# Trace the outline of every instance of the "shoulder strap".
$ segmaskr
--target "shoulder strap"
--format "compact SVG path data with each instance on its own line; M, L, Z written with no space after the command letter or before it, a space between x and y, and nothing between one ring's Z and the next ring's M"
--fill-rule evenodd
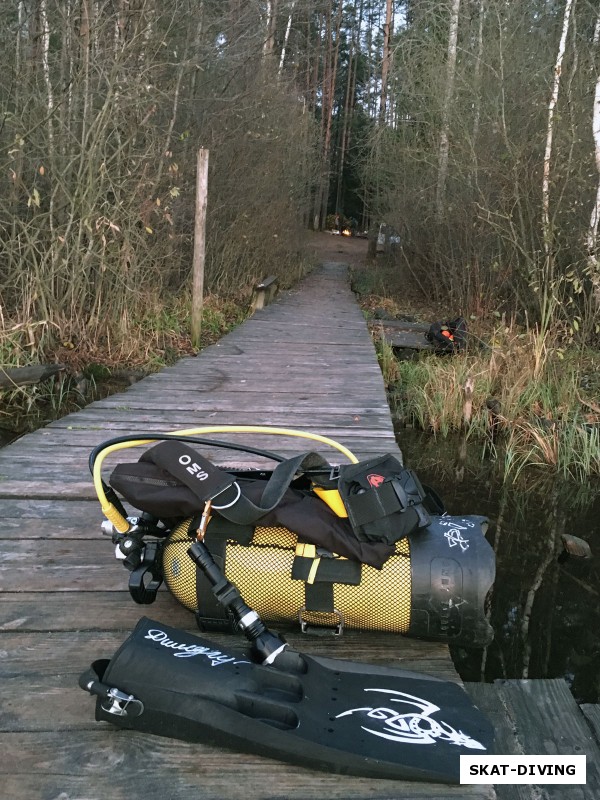
M166 441L152 448L145 456L185 485L204 503L208 500L213 501L213 509L230 521L239 524L252 524L277 507L296 474L308 469L331 469L330 465L318 454L313 452L299 454L278 464L266 484L259 503L255 503L243 495L234 477L214 465L207 459L180 441Z

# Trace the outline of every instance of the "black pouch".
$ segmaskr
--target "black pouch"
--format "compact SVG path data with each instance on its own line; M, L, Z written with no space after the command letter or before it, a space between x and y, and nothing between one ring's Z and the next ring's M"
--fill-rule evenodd
M426 527L431 521L426 505L427 493L413 470L406 468L392 454L340 468L339 491L355 534L360 541L395 543L417 529Z

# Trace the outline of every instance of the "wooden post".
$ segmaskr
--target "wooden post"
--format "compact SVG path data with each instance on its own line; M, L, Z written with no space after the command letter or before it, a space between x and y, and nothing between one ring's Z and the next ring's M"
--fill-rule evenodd
M197 165L196 197L195 210L194 245L192 271L192 301L191 324L191 340L193 348L199 348L202 316L204 283L206 210L207 206L208 174L209 151L202 148L198 150Z

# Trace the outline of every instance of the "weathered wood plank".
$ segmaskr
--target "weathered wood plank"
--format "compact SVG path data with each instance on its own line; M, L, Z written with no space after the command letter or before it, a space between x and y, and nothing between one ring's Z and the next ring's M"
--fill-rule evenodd
M433 346L421 335L408 331L389 331L384 329L382 336L385 342L393 348L403 349L422 350L433 351Z
M37 500L26 498L15 498L13 499L0 499L0 517L3 521L10 518L17 520L25 519L42 520L52 519L61 522L77 521L82 518L89 519L99 514L98 502L73 500L69 501L62 501L57 499L45 500ZM2 538L3 529L0 525L0 538Z
M61 364L39 364L21 367L9 368L0 366L0 389L11 389L17 386L34 385L54 376L65 369L65 365Z
M140 430L146 425L146 430L157 432L167 432L179 429L219 425L244 425L251 424L248 411L240 412L230 412L216 411L205 415L189 414L174 414L158 409L150 411L126 415L118 410L112 415L109 410L104 420L98 421L98 415L80 416L75 420L59 425L53 424L41 430L35 440L46 442L57 438L60 433L68 439L66 432L89 431L97 435L99 431L114 431L116 436L122 433L130 433L132 423ZM389 422L385 415L376 411L371 411L366 414L347 412L336 413L333 408L331 414L318 410L313 413L299 414L282 413L262 414L262 424L280 428L292 427L298 430L317 433L339 440L344 438L346 432L361 429L367 421L373 431L385 431L389 436ZM214 433L211 438L229 439L226 431L218 435ZM245 437L250 441L252 435Z
M594 735L596 741L600 746L600 705L596 704L581 704L580 708L586 719Z
M522 751L516 739L514 725L508 717L503 704L499 699L495 686L491 684L477 683L466 683L465 688L479 709L486 714L494 729L495 739L495 750L497 754L506 755L521 755ZM495 787L498 800L534 800L530 786L521 784L502 784Z
M372 391L359 395L349 387L347 391L334 391L323 383L318 383L316 387L305 387L299 392L295 391L289 392L279 388L271 392L259 391L250 387L239 387L227 393L213 393L205 395L198 393L194 399L187 396L180 399L172 392L165 396L141 398L128 395L116 395L90 404L89 409L102 409L115 408L123 410L156 408L165 411L187 411L196 413L199 417L205 411L226 410L239 411L243 409L247 410L249 419L255 424L259 424L255 414L257 410L269 413L283 409L292 409L308 410L335 409L338 413L359 410L385 410L386 406L377 402L377 394ZM76 419L77 411L69 417Z
M430 327L430 323L411 322L409 321L394 319L381 319L371 318L368 322L369 328L373 329L376 331L382 327L393 329L410 331L420 333L424 333L428 331Z
M452 798L493 798L492 787L450 787L355 779L306 771L268 760L131 733L122 734L93 721L93 702L77 686L78 675L95 658L111 655L143 614L194 631L194 618L163 588L152 607L135 606L126 591L127 573L114 558L112 543L98 532L101 515L87 468L88 449L112 436L150 426L159 431L218 423L268 425L306 429L340 440L360 457L398 450L372 341L348 285L346 268L335 265L315 274L198 356L182 360L172 368L143 379L126 392L94 403L1 451L0 455L0 513L5 523L0 532L0 744L4 757L0 763L4 794L12 800L94 798L164 800L171 797L238 798L242 779L246 795L263 798ZM304 636L293 629L284 631L291 645L305 651L374 662L395 664L456 680L447 647L391 635L348 632L338 639ZM316 448L336 464L344 458L329 448L298 439L278 441L277 437L240 436L240 441L286 454ZM209 447L203 451L217 463L264 467L266 462L256 457ZM240 638L216 636L226 646ZM139 457L143 448L126 454L127 461Z
M97 622L87 615L88 608L86 603L79 608L80 630L26 632L3 627L3 655L0 667L0 677L3 683L2 694L17 697L20 691L16 686L25 686L31 678L55 677L59 673L80 675L95 658L110 658L131 631L123 620L132 615L119 611L112 630L98 629ZM297 627L279 626L291 647L306 653L348 660L355 658L357 650L368 658L368 663L426 672L454 680L459 679L447 654L447 648L435 643L423 643L398 635L347 631L340 637L325 637L300 634ZM144 613L152 619L172 626L174 618L184 630L199 634L192 614L172 608L169 614L168 603L162 602L163 613L154 613L157 606L137 608L137 614L131 630ZM244 649L246 640L240 635L211 633L208 638L221 650ZM44 728L47 711L39 710L40 724ZM128 611L128 605L134 605L130 599L124 606L124 612ZM11 679L13 688L4 685L4 681ZM81 630L86 624L92 630Z
M69 448L69 458L79 449L91 449L107 439L125 435L133 435L143 440L141 433L167 433L175 428L156 424L145 429L138 426L133 427L121 423L119 428L107 429L106 435L100 435L95 428L76 428L72 429L54 428L19 444L9 445L0 454L7 458L36 453L39 461L41 448ZM294 441L290 444L289 437L284 437L258 433L243 434L217 431L213 433L199 433L198 437L254 447L266 445L256 445L257 440L272 443L267 449L276 452L284 445L288 451L294 450L298 452L304 449L312 449L314 441L307 437L293 437ZM352 447L354 441L367 440L360 418L353 428L348 425L332 428L323 426L317 429L311 429L305 432L332 439L347 447ZM394 441L394 438L383 425L377 423L369 433L369 439ZM52 452L52 461L60 456L60 452ZM197 449L212 446L197 444Z
M37 591L6 592L0 596L0 631L7 632L12 631L46 633L52 631L59 632L106 631L131 631L143 614L165 620L172 626L193 630L195 625L193 615L167 591L159 591L155 602L150 606L140 606L133 602L123 582L120 591L103 591L93 585L85 595L74 596L72 592L47 592L42 599Z
M401 797L405 800L472 798L491 799L495 796L488 787L449 786L425 784L400 784L394 781L353 778L306 770L256 756L228 752L206 745L195 745L134 732L119 732L104 723L92 731L61 732L59 744L52 733L22 733L0 735L0 746L4 756L0 764L3 788L6 798L40 798L56 800L139 800L182 800L187 797L205 800L238 800L242 796L267 800L322 800L326 798L333 800L388 800Z
M555 680L497 681L493 684L466 683L465 687L478 707L488 716L494 727L496 736L496 752L502 755L587 755L587 785L498 784L495 788L498 800L561 800L565 798L580 800L591 800L600 796L600 754L591 729L587 727L584 713L599 706L578 707L563 679ZM592 711L595 725L600 721Z

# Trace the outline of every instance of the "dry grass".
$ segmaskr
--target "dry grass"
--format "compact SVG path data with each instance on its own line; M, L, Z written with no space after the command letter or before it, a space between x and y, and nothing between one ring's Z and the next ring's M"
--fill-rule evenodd
M586 369L595 374L594 355L576 350L564 350L558 338L550 333L541 336L538 331L522 329L513 324L498 326L490 332L488 344L477 346L472 343L467 354L449 357L426 354L413 361L399 362L394 397L400 416L424 429L441 436L463 430L469 438L480 441L497 454L504 453L508 473L515 475L528 464L548 466L575 477L600 474L600 410L581 388L582 376Z

